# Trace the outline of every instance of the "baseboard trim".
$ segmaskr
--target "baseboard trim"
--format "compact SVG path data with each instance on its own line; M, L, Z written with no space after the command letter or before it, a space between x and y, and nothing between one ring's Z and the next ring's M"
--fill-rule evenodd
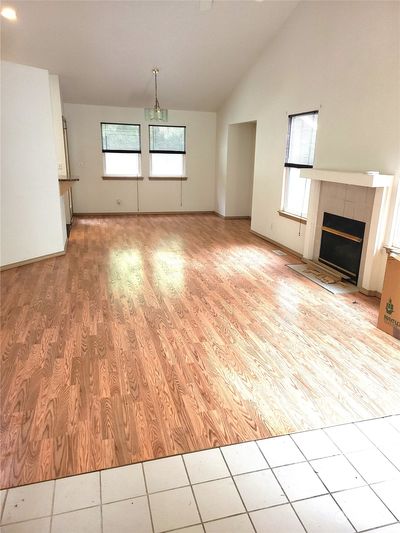
M279 248L294 256L299 258L302 259L302 254L299 253L293 250L292 249L281 244L251 229L250 228L250 232L258 237Z
M360 293L366 296L373 297L377 297L375 298L381 299L382 295L379 291L369 290L360 287L359 290Z
M252 218L249 216L225 216L215 211L174 211L150 212L132 211L130 212L84 212L74 213L74 217L104 217L127 216L137 216L174 215L215 215L225 220L235 220L244 219L249 220Z
M214 211L176 211L154 212L135 212L101 212L95 213L91 212L87 213L74 213L74 217L104 217L127 216L154 216L158 215L163 216L169 215L173 216L182 215L209 215L214 214Z
M67 240L63 251L58 252L41 256L9 264L0 267L0 271L4 271L22 266L23 266L41 261L54 258L56 257L63 256L66 254L67 244L68 244L68 240Z
M220 218L227 220L239 220L243 219L250 220L251 218L251 216L226 216L214 211L214 214Z

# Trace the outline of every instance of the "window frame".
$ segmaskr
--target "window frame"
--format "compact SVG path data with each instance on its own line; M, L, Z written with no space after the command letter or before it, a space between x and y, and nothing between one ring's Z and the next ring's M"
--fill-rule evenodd
M100 124L101 142L101 146L103 157L103 179L141 179L141 169L142 165L141 156L142 151L141 149L142 145L141 132L141 123L132 123L110 122L101 121ZM138 137L139 141L139 150L126 150L110 149L104 148L103 143L103 125L113 125L134 126L138 127L139 133ZM111 174L106 172L106 158L105 153L128 154L137 154L138 158L138 170L137 174L127 174L129 173L121 174Z
M300 169L309 168L313 168L313 163L312 165L297 163L292 163L288 162L290 150L290 146L292 126L292 119L295 117L311 115L317 115L317 120L318 122L319 110L312 110L312 111L290 114L288 116L288 131L286 139L286 144L284 168L285 169L284 174L282 195L281 204L281 208L278 212L283 216L291 215L290 217L303 223L306 223L307 219L307 214L298 214L286 210L286 201L288 197L288 186L290 170L294 168ZM304 178L307 184L308 179L309 178ZM305 184L305 189L308 187ZM303 202L304 204L304 197Z
M288 115L288 123L289 121L287 139L286 145L285 160L284 166L287 168L313 168L313 165L290 163L288 161L290 149L290 144L292 125L292 120L294 117L312 115L317 115L318 117L319 111L317 110L307 112L291 114Z
M149 146L149 179L153 179L178 180L186 180L186 157L187 129L186 125L182 126L183 125L161 124L148 124ZM157 150L151 149L151 127L166 128L178 128L184 130L184 150ZM153 174L152 167L152 154L163 154L182 155L182 171L181 175L167 175Z
M111 152L116 153L141 153L141 124L131 123L110 122L106 122L102 121L101 123L100 121L101 138L102 146L102 153L107 153ZM103 125L114 125L119 126L117 125L128 126L137 126L139 129L139 150L122 150L108 149L104 149L103 144L103 131L102 129Z
M186 126L180 126L168 124L169 125L163 124L150 124L148 125L149 131L149 153L162 153L166 154L170 153L175 154L182 154L186 155ZM184 131L184 149L183 151L171 150L152 150L151 147L151 129L152 127L163 128L172 128L183 129Z
M308 204L307 207L307 213L303 213L302 210L300 214L292 211L287 210L286 206L288 203L288 194L290 178L291 178L290 173L291 170L299 167L286 167L284 173L284 179L282 195L282 206L279 212L282 216L286 216L300 222L305 223L307 222ZM304 189L304 193L307 194L307 188L309 193L310 187L309 183L311 179L305 178L301 178L305 180ZM303 194L302 209L304 204L305 197ZM311 167L300 167L303 168L313 168Z

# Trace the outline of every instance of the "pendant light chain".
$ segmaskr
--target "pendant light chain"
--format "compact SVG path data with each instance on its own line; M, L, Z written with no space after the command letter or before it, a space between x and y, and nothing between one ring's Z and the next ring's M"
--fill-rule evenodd
M157 79L158 73L158 69L153 69L155 86L155 108L158 110L160 108L158 98L158 84Z
M154 76L154 82L155 100L153 108L145 108L145 116L146 120L157 121L165 122L168 121L168 109L161 109L158 98L158 80L159 68L153 68L152 72Z

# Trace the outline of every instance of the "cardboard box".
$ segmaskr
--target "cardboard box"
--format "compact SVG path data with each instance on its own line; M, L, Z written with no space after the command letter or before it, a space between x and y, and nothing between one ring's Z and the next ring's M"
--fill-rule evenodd
M386 268L378 321L378 328L393 336L398 339L400 339L400 254L391 253L388 258Z

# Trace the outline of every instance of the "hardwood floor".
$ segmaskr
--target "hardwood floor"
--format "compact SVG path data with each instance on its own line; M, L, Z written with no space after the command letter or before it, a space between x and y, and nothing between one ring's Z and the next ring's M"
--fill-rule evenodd
M274 435L400 412L400 343L376 328L378 300L360 295L334 296L288 269L285 264L299 262L293 256L276 256L271 250L275 247L249 233L249 221L226 221L211 215L79 218L73 227L66 256L2 272L1 465L1 488L174 454Z

